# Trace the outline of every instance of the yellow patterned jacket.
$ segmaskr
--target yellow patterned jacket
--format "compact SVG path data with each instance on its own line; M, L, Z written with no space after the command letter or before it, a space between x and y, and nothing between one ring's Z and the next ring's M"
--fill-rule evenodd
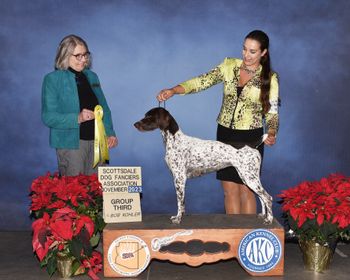
M260 80L261 65L253 78L248 81L239 97L237 95L237 88L240 76L240 67L242 63L242 59L226 58L223 62L209 72L179 84L185 89L185 94L199 92L219 83L223 82L223 100L221 109L217 121L221 125L228 128L244 130L254 129L263 127L263 120L265 119L267 130L273 130L277 133L279 124L278 111L279 87L277 74L274 72L271 78L270 97L270 101L271 107L268 113L264 116L262 112L262 105L259 100L261 83Z

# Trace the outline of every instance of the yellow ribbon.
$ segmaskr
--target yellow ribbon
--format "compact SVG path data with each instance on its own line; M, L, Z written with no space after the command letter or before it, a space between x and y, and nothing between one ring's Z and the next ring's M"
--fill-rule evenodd
M93 167L94 167L99 163L104 163L109 160L107 137L105 131L104 125L102 121L103 115L103 108L99 105L98 105L94 108L95 122L95 128L94 149L94 160Z

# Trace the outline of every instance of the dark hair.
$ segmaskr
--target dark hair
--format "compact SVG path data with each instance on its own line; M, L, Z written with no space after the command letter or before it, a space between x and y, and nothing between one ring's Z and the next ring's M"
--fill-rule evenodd
M267 34L260 30L255 30L246 35L245 39L249 38L258 41L260 44L260 49L262 52L266 49L265 55L261 57L261 61L262 69L260 77L261 83L260 100L263 109L263 113L266 114L269 110L271 106L269 100L270 89L271 77L272 72L271 69L269 51L269 38Z

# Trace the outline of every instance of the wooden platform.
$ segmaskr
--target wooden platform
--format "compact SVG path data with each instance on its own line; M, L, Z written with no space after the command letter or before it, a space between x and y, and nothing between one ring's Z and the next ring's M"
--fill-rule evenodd
M254 215L233 215L217 214L213 215L188 215L184 216L180 225L170 223L170 215L145 215L142 222L128 223L108 224L103 231L104 277L132 277L142 273L152 259L167 260L176 263L185 263L191 266L198 266L204 263L210 263L233 258L237 258L241 265L250 275L261 276L283 275L284 267L284 229L275 219L271 225L264 225L261 219Z

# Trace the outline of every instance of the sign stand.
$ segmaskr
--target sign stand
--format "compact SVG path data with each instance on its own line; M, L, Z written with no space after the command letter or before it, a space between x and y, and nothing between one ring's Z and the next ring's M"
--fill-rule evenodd
M141 205L139 192L142 192L142 188L141 167L98 167L98 177L103 189L103 218L106 223L137 222L142 221Z
M236 257L243 268L252 276L281 276L284 272L284 229L275 219L271 225L264 225L262 220L255 215L234 215L216 214L214 215L187 215L183 216L181 224L171 224L169 215L145 215L141 223L130 223L108 224L103 231L104 277L130 277L137 276L145 270L152 259L167 260L176 263L185 263L191 266L198 266L204 263L211 263Z

